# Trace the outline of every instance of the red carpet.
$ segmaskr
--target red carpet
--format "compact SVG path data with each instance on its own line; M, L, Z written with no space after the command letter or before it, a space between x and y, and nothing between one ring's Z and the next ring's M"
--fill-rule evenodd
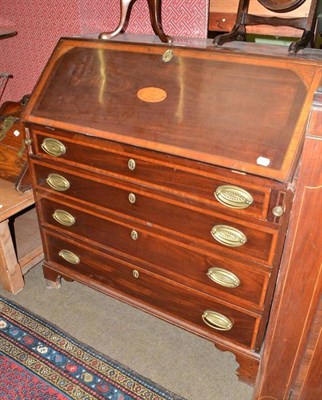
M111 360L76 340L44 320L0 296L0 400L7 400L94 400L98 399L121 400L185 400L180 397L169 392L143 377Z

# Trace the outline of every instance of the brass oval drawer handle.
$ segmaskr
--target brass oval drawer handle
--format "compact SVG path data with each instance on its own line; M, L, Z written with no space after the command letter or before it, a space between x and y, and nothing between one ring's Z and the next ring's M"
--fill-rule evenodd
M58 253L60 257L61 257L66 261L71 264L73 264L75 265L80 263L80 259L77 255L72 252L68 250L63 249Z
M70 188L70 184L68 180L62 176L58 174L54 173L50 173L52 174L49 174L46 180L47 184L53 189L57 191L65 191L69 189Z
M64 155L66 152L66 148L64 144L58 140L57 139L49 138L45 138L41 144L41 148L48 154L57 157Z
M60 224L68 227L73 226L76 222L76 221L75 217L66 211L65 210L57 209L56 209L52 215L53 218Z
M235 209L245 209L249 207L253 202L253 198L250 193L243 189L239 187L231 185L222 185L217 187L216 191L214 193L215 198L222 204L228 207Z
M222 314L219 313L211 310L207 310L203 313L202 318L205 324L216 330L223 331L227 331L231 330L233 326L233 322L227 317Z
M133 159L129 159L128 164L128 168L132 171L134 171L136 167L136 161Z
M236 288L241 285L240 284L240 280L236 275L229 271L228 270L216 267L213 267L208 270L207 275L212 281L220 285L221 286L229 288Z
M217 225L212 228L211 233L212 237L217 241L222 244L228 247L238 247L242 246L247 242L247 238L245 234L237 229L226 225Z
M134 193L130 193L128 196L128 199L131 204L135 204L136 202L136 195Z

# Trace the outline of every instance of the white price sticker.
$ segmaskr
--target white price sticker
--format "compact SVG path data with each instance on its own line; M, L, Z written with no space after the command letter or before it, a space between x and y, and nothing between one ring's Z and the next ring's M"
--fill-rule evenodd
M263 166L267 167L268 166L270 165L270 159L261 156L257 158L257 164Z

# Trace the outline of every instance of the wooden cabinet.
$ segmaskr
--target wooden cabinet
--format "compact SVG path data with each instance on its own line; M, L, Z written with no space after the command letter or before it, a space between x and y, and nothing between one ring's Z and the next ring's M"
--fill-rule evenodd
M76 280L129 303L212 341L221 349L233 351L241 365L240 378L250 382L255 380L289 222L296 183L295 178L302 147L307 119L314 93L320 81L322 65L320 61L300 56L293 57L207 49L76 39L62 39L53 54L29 102L24 116L37 206L46 257L44 273L47 280L55 282L62 276Z
M236 17L239 3L239 0L210 0L209 7L209 30L214 31L231 31L236 21ZM255 33L259 34L270 35L296 37L300 36L303 33L297 29L288 26L279 26L278 28L266 25L257 26L249 26L247 29L249 33ZM249 12L252 14L264 17L277 17L281 15L273 12L261 5L259 1L255 0L251 0L249 4ZM306 0L301 6L292 11L282 14L282 18L300 18L308 16L311 3L311 0ZM290 2L283 2L279 4L290 4Z

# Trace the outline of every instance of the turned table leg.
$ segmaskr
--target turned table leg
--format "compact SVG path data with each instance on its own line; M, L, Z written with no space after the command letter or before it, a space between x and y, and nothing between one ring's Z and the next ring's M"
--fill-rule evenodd
M14 294L16 294L23 289L24 285L23 277L20 265L17 259L10 231L8 224L9 220L5 220L0 223L0 279L4 288L5 289Z
M120 18L119 24L115 30L111 32L104 32L99 35L99 38L102 39L107 40L112 38L116 36L123 31L126 24L127 24L129 15L130 7L135 1L136 0L120 0L121 9Z
M148 4L149 8L151 23L153 29L155 33L160 39L164 43L172 43L172 38L166 35L163 31L161 23L161 0L148 0ZM102 32L99 36L100 39L107 40L112 38L116 36L125 30L129 20L131 9L136 0L120 0L121 13L120 18L119 24L115 30L110 32Z
M172 43L172 38L164 33L161 22L161 0L148 0L148 4L150 13L151 24L154 32L159 37L162 42L167 43Z

